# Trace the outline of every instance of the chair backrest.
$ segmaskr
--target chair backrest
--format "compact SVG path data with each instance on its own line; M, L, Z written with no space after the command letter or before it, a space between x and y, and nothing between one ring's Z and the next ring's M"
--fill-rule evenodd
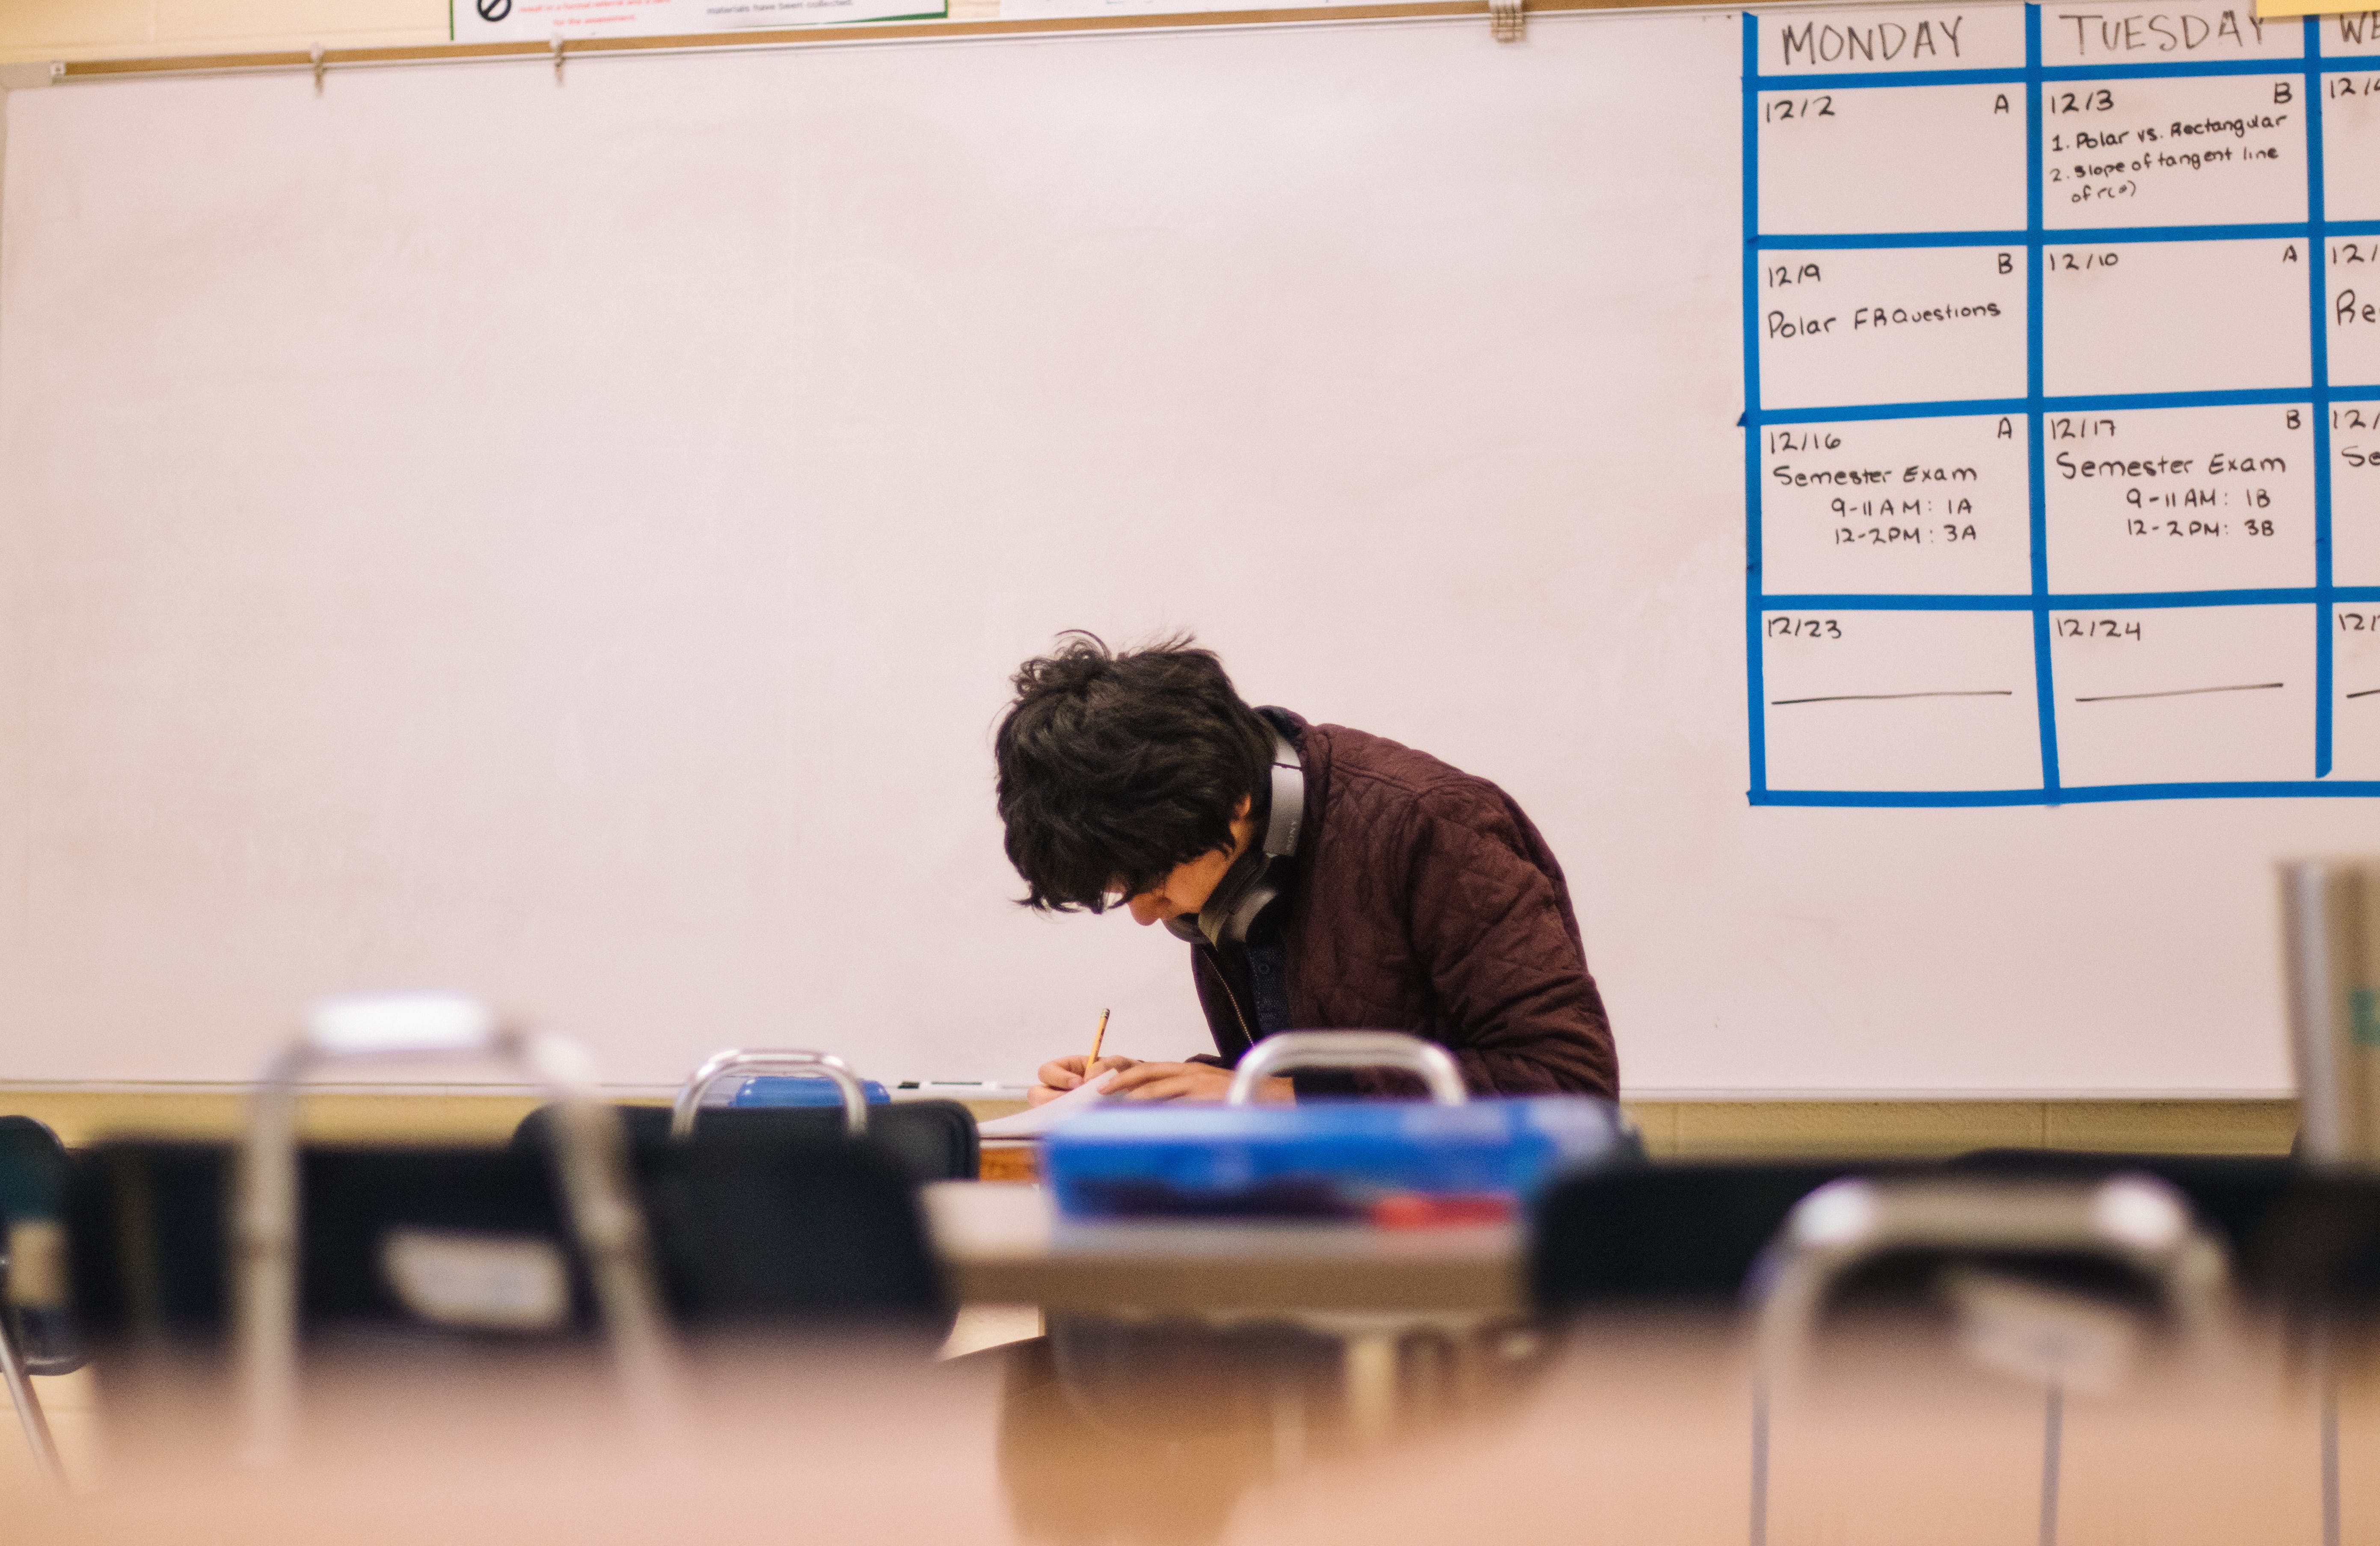
M665 1298L680 1326L694 1329L771 1329L824 1324L916 1333L940 1342L953 1319L913 1178L885 1149L876 1144L732 1132L692 1143L633 1142L631 1159L649 1221Z
M316 1344L351 1331L408 1326L420 1334L500 1332L517 1337L581 1338L592 1324L584 1265L567 1233L551 1169L536 1157L491 1149L310 1148L299 1153L299 1301L304 1335ZM101 1361L127 1348L152 1347L203 1354L225 1352L230 1336L230 1203L238 1152L228 1144L112 1142L92 1148L77 1169L67 1216L76 1308ZM425 1241L433 1269L440 1242L511 1253L512 1272L497 1285L514 1296L509 1309L475 1306L468 1299L423 1295L401 1258Z
M50 1301L45 1280L58 1278L61 1262L16 1260L19 1255L50 1254L55 1250L55 1229L62 1226L70 1162L65 1147L47 1125L27 1116L0 1117L0 1245L18 1277L14 1290L0 1294L0 1313L7 1316L29 1372L46 1376L70 1372L83 1364L81 1347L70 1309Z
M2313 1173L2290 1157L2178 1154L2067 1150L1988 1149L1971 1152L1945 1163L1946 1170L2023 1178L2098 1179L2124 1174L2148 1174L2173 1187L2187 1199L2199 1224L2219 1237L2241 1271L2243 1287L2255 1288L2254 1262L2283 1205Z
M2232 1221L2240 1274L2250 1296L2292 1316L2319 1316L2368 1324L2380 1319L2380 1177L2357 1169L2308 1166Z
M954 1102L918 1102L876 1106L865 1136L850 1138L837 1107L708 1109L691 1139L673 1139L668 1107L622 1105L620 1113L666 1297L681 1322L721 1324L854 1313L946 1332L951 1318L916 1190L921 1180L974 1178L977 1129L971 1115ZM554 1111L543 1106L526 1117L511 1139L511 1152L537 1157L551 1153Z
M897 1101L870 1106L866 1132L855 1140L845 1136L844 1112L838 1107L706 1107L689 1141L699 1144L721 1141L781 1141L801 1142L851 1142L882 1152L917 1182L978 1178L980 1156L978 1123L966 1107L952 1100ZM667 1106L623 1105L617 1107L631 1144L639 1147L669 1141L673 1115ZM515 1131L513 1145L550 1153L553 1108L545 1105L528 1114Z
M1973 1152L1942 1163L1823 1161L1658 1164L1578 1175L1549 1192L1536 1212L1531 1272L1539 1304L1553 1310L1605 1304L1712 1305L1734 1301L1755 1261L1799 1200L1828 1182L1848 1175L1986 1174L2014 1178L2094 1179L2131 1172L2155 1176L2182 1192L2201 1223L2230 1248L2241 1287L2252 1298L2283 1291L2279 1275L2289 1276L2298 1298L2315 1293L2318 1280L2335 1280L2342 1293L2367 1280L2373 1303L2380 1307L2380 1183L2370 1189L2367 1222L2364 1187L2345 1178L2323 1178L2281 1156L2204 1156L2054 1150L2001 1149ZM2289 1231L2319 1217L2326 1257L2318 1264L2306 1239L2290 1244ZM2368 1278L2354 1263L2365 1250L2371 1254Z
M573 1346L592 1337L596 1325L585 1262L570 1233L551 1165L531 1148L322 1148L300 1153L300 1327L310 1347L353 1344L398 1349L438 1339ZM631 1159L664 1302L680 1330L866 1326L933 1332L949 1320L912 1185L891 1159L859 1145L757 1141L686 1146L637 1144ZM151 1347L220 1355L228 1336L226 1208L237 1153L226 1145L116 1143L92 1150L79 1170L67 1216L77 1308L101 1360Z
M1558 1311L1604 1305L1712 1306L1735 1302L1747 1274L1794 1204L1821 1186L1844 1175L1877 1170L1846 1162L1815 1163L1653 1164L1585 1172L1556 1184L1539 1202L1533 1219L1530 1273L1539 1308Z

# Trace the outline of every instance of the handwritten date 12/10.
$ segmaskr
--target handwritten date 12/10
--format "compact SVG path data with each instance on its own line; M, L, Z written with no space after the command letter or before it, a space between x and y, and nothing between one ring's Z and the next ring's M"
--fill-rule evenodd
M2141 621L2110 617L2088 618L2069 616L2051 619L2055 635L2063 638L2096 638L2137 641L2143 637Z
M1767 620L1765 632L1768 638L1800 638L1840 640L1844 635L1839 620L1831 617L1773 615Z

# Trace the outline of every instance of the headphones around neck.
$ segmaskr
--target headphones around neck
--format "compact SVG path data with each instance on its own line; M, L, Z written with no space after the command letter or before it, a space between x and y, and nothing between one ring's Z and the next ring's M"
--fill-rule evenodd
M1165 920L1168 931L1187 941L1212 945L1245 942L1248 928L1282 890L1282 877L1274 873L1275 862L1295 854L1305 801L1305 779L1302 762L1294 746L1276 730L1269 781L1269 810L1263 842L1241 854L1219 882L1195 922L1180 917Z

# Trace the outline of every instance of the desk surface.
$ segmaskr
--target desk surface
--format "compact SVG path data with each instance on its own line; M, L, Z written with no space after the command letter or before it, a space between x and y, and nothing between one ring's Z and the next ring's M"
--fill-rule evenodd
M926 1203L932 1236L962 1302L1035 1304L1055 1313L1222 1315L1347 1313L1516 1315L1527 1308L1522 1268L1522 1229L1514 1223L1391 1231L1360 1224L1185 1220L1085 1224L1062 1221L1047 1193L1037 1186L993 1182L946 1182L928 1187Z

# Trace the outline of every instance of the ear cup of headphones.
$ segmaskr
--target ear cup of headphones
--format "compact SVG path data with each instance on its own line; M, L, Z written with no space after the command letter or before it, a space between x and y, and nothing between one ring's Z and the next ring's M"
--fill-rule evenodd
M1179 936L1195 942L1202 938L1211 945L1243 941L1254 922L1279 895L1282 886L1275 864L1293 855L1304 814L1305 784L1303 763L1293 743L1277 732L1270 779L1265 840L1243 852L1221 877L1193 924L1179 919L1168 920L1169 928Z

